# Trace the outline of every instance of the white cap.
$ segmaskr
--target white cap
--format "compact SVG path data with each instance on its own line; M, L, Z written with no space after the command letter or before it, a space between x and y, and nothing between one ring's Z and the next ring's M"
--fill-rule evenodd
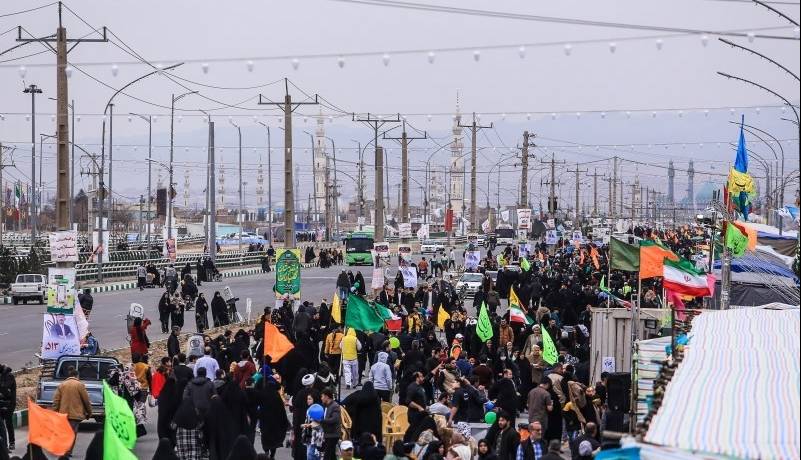
M342 451L351 450L355 447L354 446L352 442L348 440L347 440L340 442L340 450Z
M304 386L312 385L314 383L315 377L313 374L307 374L302 377L301 383Z
M462 334L461 333L457 333L455 336L456 339L462 339L464 338Z

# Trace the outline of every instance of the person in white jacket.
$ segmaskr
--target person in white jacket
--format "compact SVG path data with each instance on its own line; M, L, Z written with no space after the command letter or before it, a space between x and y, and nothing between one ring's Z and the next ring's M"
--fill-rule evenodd
M373 383L374 388L383 401L387 402L391 402L392 391L393 387L392 375L392 371L390 367L387 363L388 355L386 352L378 352L376 363L371 366L369 373L369 378Z

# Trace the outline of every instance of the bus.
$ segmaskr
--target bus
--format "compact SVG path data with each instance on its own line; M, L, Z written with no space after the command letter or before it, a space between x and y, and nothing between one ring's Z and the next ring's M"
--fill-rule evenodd
M510 226L501 224L496 227L495 232L497 239L497 245L502 246L514 244L517 236L515 230Z
M345 240L345 261L348 266L359 265L373 265L373 260L371 251L374 249L374 238L372 233L364 232L351 232Z

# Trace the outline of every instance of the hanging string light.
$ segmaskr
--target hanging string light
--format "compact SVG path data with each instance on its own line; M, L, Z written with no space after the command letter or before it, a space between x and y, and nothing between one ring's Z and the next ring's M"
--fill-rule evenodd
M385 67L389 65L391 59L389 54L385 53L384 53L382 57L382 60L383 64Z
M570 56L572 52L572 45L570 44L565 44L564 47L564 53L566 56Z
M520 46L518 49L518 54L520 58L520 59L524 59L526 55L526 47L524 46Z
M115 77L118 75L119 70L119 66L116 64L112 64L111 69L112 76Z
M291 61L291 64L293 68L293 70L298 70L300 63L299 59L295 58L294 57Z
M427 55L427 59L429 63L429 64L433 64L436 56L434 52L433 51L429 51Z

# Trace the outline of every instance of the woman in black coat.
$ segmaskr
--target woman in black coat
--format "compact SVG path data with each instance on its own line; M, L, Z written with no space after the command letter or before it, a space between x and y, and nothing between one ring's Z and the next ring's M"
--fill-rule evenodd
M289 429L289 423L283 401L278 391L278 385L273 382L266 382L266 379L261 379L257 385L260 398L259 417L261 429L261 442L264 452L268 454L269 458L274 459L276 450L283 445L287 430Z
M170 315L171 311L170 298L169 293L165 291L160 298L158 306L159 318L161 325L162 333L168 333L170 329L169 328Z
M382 437L381 421L382 423L381 401L379 395L375 392L372 381L366 381L363 385L362 389L351 394L342 401L342 405L347 409L352 421L351 434L351 438L355 439L359 439L363 433L371 433L375 435L378 443L381 443Z
M209 306L207 302L203 293L199 293L197 299L195 303L195 313L197 332L202 334L209 326L208 319L208 315Z
M159 438L168 438L174 441L174 432L171 426L171 423L179 407L182 400L181 390L174 375L170 375L166 380L157 399L158 404L157 407L157 433Z
M358 286L356 290L357 294L361 296L365 296L366 294L366 287L364 278L360 271L357 271L356 276L355 274L354 285L358 282Z
M225 301L221 295L219 291L216 291L212 300L211 307L214 327L228 324L227 305Z

